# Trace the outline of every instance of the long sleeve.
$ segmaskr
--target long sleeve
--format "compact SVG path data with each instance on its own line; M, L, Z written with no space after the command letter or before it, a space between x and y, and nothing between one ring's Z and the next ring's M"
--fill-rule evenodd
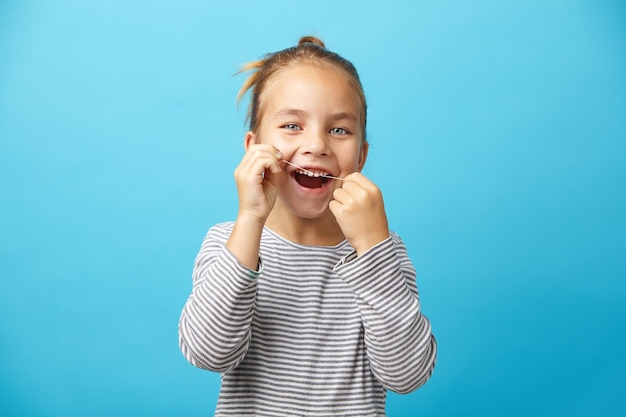
M416 274L403 243L397 235L393 234L389 238L358 257L348 255L334 269L352 290L361 315L365 330L365 342L371 369L377 378L386 388L399 393L408 393L423 385L430 377L434 368L437 348L429 320L421 312L419 297L415 280Z
M219 372L225 372L237 366L243 359L248 349L251 335L251 327L257 283L256 277L257 273L242 266L232 254L226 249L225 245L230 229L218 225L210 229L204 240L195 261L193 273L193 289L183 308L179 323L179 342L182 353L189 362L197 367Z

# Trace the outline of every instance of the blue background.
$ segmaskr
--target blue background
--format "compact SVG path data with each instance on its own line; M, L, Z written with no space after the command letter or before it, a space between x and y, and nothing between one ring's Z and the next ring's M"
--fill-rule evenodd
M178 316L191 287L191 265L207 228L217 222L235 218L237 203L232 173L243 153L245 103L237 110L234 100L243 77L232 77L242 63L296 43L300 35L317 34L333 49L354 62L361 74L369 102L370 157L364 172L382 188L392 228L404 238L417 268L424 311L432 321L439 344L438 365L432 378L422 389L405 396L389 394L389 416L624 416L626 337L626 5L620 1L357 1L273 2L4 0L0 1L0 328L0 412L1 416L208 416L214 411L220 376L191 367L176 346Z

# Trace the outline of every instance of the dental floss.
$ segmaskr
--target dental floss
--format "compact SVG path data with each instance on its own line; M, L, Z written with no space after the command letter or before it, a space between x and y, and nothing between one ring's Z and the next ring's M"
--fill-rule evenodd
M282 161L290 165L303 171L308 174L315 176L315 173L312 172L306 169L288 161L283 159ZM344 179L339 177L335 177L330 175L319 174L318 177L321 177L330 179L334 179L343 181Z

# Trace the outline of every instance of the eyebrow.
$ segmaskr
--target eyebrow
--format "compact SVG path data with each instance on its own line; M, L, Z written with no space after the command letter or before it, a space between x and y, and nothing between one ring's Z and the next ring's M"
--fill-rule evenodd
M302 116L306 115L306 112L302 110L290 108L284 108L286 109L282 109L276 113L276 116Z
M331 115L331 119L335 121L342 120L348 120L356 123L358 119L353 113L349 112L339 112ZM303 110L291 108L282 109L276 113L276 116L305 116L306 112Z
M334 114L332 115L332 119L336 121L338 120L342 120L346 119L352 122L357 122L357 117L353 114L349 112L342 112L340 113Z

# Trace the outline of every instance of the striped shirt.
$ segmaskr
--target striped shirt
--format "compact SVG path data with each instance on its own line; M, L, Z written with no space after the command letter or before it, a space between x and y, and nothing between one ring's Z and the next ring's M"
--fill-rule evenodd
M307 246L294 243L265 228L261 238L260 271L253 271L241 265L225 245L234 224L229 222L216 225L208 231L194 265L192 291L182 311L179 326L180 347L184 356L194 366L222 373L222 383L215 416L385 416L386 390L405 393L415 390L428 380L435 365L436 345L428 319L421 313L413 266L399 237L392 233L389 238L358 257L346 240L335 246Z

